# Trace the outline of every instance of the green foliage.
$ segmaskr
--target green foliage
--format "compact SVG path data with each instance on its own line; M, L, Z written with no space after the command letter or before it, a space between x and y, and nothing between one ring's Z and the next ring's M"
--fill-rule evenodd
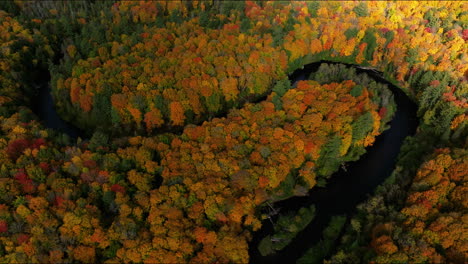
M363 2L360 2L357 6L353 8L353 10L356 14L356 15L360 17L364 17L369 15L368 6L367 8L367 3Z
M31 179L39 183L45 183L46 179L46 176L40 168L34 167L32 168L28 168L27 171L28 174Z
M294 10L292 9L291 9L285 24L284 25L284 31L287 33L293 30L294 30L294 25L297 24L296 15Z
M373 54L377 46L375 34L375 29L370 29L370 28L366 30L362 42L367 43L367 46L365 52L365 59L369 61L371 61L373 58Z
M103 256L109 259L111 259L115 257L117 253L117 250L121 248L122 247L121 243L116 241L112 241L110 245L103 251Z
M206 102L207 108L210 113L216 113L221 110L221 106L220 102L221 100L221 96L217 93L213 93L212 95L207 98Z
M417 49L413 48L414 49L409 49L406 58L405 56L405 60L411 65L412 64L416 64L418 61L419 56L418 51Z
M372 131L374 121L372 115L368 112L366 112L357 119L352 125L352 141L355 142L355 141L363 139L370 131Z
M108 170L112 171L117 169L119 167L120 161L119 157L114 153L108 153L104 155L103 154L102 161L103 167L107 170Z
M199 17L199 22L202 27L208 27L212 26L211 16L210 13L206 12L200 12Z
M314 80L320 83L320 84L324 84L334 82L341 82L347 80L352 80L359 84L366 86L367 85L366 78L368 78L367 75L357 75L355 68L349 67L345 65L341 64L334 64L322 63L317 71L310 74L309 79Z
M294 170L286 176L285 180L281 182L281 184L277 187L278 191L274 193L279 193L279 196L275 199L281 200L290 197L294 195L294 188L296 187L297 171L298 170Z
M282 96L290 89L292 88L291 85L290 81L287 79L282 79L284 80L279 80L275 85L272 90L274 92L279 96L281 97Z
M288 68L287 72L291 73L300 68L304 65L303 60L303 58L298 58L294 60L293 61L288 63Z
M111 191L107 191L103 193L102 200L104 204L106 210L110 211L111 212L115 211L115 193Z
M27 199L23 196L18 196L14 202L13 203L14 206L17 207L21 205L27 205Z
M271 235L268 235L261 240L258 246L258 249L261 255L264 256L265 256L276 253L275 252L274 248L273 250L274 245L273 244Z
M183 22L183 18L181 12L178 10L173 10L170 14L170 15L168 19L169 22L173 22L177 24L181 24ZM212 22L208 24L208 27L212 26L215 24Z
M246 18L245 18L241 20L240 29L243 32L248 32L252 27L252 25L250 19Z
M340 148L342 143L340 136L333 136L321 149L320 153L320 157L317 162L318 169L317 174L320 177L325 178L329 176L338 169L342 162L340 158ZM354 132L353 135L354 137Z
M413 83L416 89L416 93L417 92L421 91L428 86L431 81L435 80L434 76L434 72L428 71L424 72L420 71L418 75L417 75L412 79L414 80Z
M393 41L395 34L395 32L393 31L389 31L385 33L384 36L386 39L385 45L383 46L387 47L387 45Z
M9 13L17 15L18 13L19 15L20 10L19 6L12 1L0 1L0 10L3 10Z
M281 97L277 94L275 93L272 98L272 103L274 104L276 112L277 111L282 110L282 102Z
M307 4L308 10L313 18L317 17L317 12L319 8L320 4L319 1L308 1Z
M362 94L363 86L361 85L357 85L355 86L354 86L350 93L352 93L350 94L354 97L357 97L361 95Z
M300 208L297 212L292 212L286 215L281 215L277 220L274 226L274 234L264 237L259 244L258 249L262 256L270 255L282 249L288 245L296 235L306 227L313 219L315 215L315 206L311 205L310 207L304 207Z
M333 216L330 221L327 227L323 231L322 236L322 240L317 243L306 251L306 252L302 257L298 259L297 264L316 264L323 263L324 258L331 253L336 242L345 224L346 220L346 216Z
M121 123L121 119L118 113L115 109L111 109L110 113L111 119L112 124L115 125L119 125Z
M253 105L250 109L253 113L260 111L263 109L263 106L259 104L255 104L257 105Z
M347 39L348 40L354 38L352 37L356 37L359 31L359 28L355 27L353 28L349 28L344 32L346 33L344 33Z
M416 91L420 92L419 101L419 114L421 114L423 110L434 108L435 104L440 100L446 88L449 84L449 76L448 72L436 72L428 71L421 75L419 79L415 79L415 85ZM434 80L438 83L433 83Z
M439 17L434 15L435 10L432 7L430 10L425 13L423 17L428 20L428 23L425 25L428 27L435 28L436 30L439 28L441 21Z
M111 92L109 88L108 87L107 91L102 94L98 94L93 98L94 102L94 106L92 110L91 109L92 122L99 125L95 125L97 126L95 127L106 128L111 124L110 122L113 118L111 110L110 96ZM118 124L118 117L115 117L116 124Z
M273 46L276 47L280 46L283 44L285 35L287 33L283 28L279 27L272 27L270 30L270 34L272 35L273 39ZM242 29L242 25L241 23L241 27ZM247 28L250 29L250 28L251 27Z
M25 123L36 119L36 117L29 109L25 108L20 108L18 112L20 120L20 121L25 122Z
M96 131L91 138L88 146L91 150L95 151L99 148L103 146L107 146L109 139L109 135L100 131Z
M240 14L244 14L245 6L245 1L226 1L222 3L221 7L221 11L220 13L225 15L228 16L234 11L236 11Z

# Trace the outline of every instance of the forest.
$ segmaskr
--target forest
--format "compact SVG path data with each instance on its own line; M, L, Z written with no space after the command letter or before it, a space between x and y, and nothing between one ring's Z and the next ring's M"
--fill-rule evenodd
M462 263L468 260L468 54L468 1L222 1L218 0L162 1L68 1L0 1L0 263L253 263L253 251L262 256L283 256L300 235L323 211L312 202L296 210L280 208L279 204L297 197L307 197L315 190L326 191L336 172L366 157L366 152L394 128L399 105L394 86L416 105L415 132L405 138L388 177L346 214L331 216L323 229L317 231L319 243L300 241L308 247L294 263ZM78 138L63 130L51 128L38 112L40 89L46 89L61 120L80 131ZM306 65L320 62L320 66L301 79L291 80L294 72L303 70ZM374 74L388 83L376 82Z

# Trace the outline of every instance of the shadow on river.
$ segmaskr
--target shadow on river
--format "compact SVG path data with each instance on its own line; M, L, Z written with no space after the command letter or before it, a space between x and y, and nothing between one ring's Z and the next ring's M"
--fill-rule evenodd
M75 141L79 137L83 139L87 138L82 130L65 121L60 117L56 111L53 99L51 93L50 80L50 76L48 72L44 71L41 75L40 81L38 79L37 89L37 93L36 98L32 100L32 111L36 114L43 125L47 128L59 131L66 134Z
M273 224L265 219L261 229L254 233L253 239L249 245L250 263L279 263L295 263L311 246L320 241L323 231L327 226L332 216L337 215L349 215L353 213L357 205L365 200L386 178L390 176L395 167L397 157L401 146L405 138L414 134L418 125L418 120L416 115L417 107L406 95L403 91L382 78L372 71L357 68L357 73L365 72L376 81L387 84L389 88L393 93L397 108L395 115L390 124L390 128L377 137L375 142L358 161L347 163L346 172L343 168L333 174L327 182L327 186L323 188L315 187L305 197L294 197L275 203L275 208L280 208L281 212L296 211L302 207L315 204L316 210L314 219L303 231L299 232L289 245L279 252L264 257L260 255L257 247L262 238L273 233ZM310 73L318 69L321 63L339 64L333 62L323 61L316 63L309 64L296 71L290 76L290 80L294 83L299 80L307 79Z
M306 197L295 197L275 203L275 207L280 208L284 211L297 210L302 207L316 204L316 215L314 219L288 246L278 253L264 257L261 256L257 249L258 244L262 238L273 231L273 226L268 220L264 221L262 229L255 233L253 239L249 245L250 263L293 263L304 254L306 250L321 239L322 231L327 225L333 215L351 214L359 203L363 202L369 194L391 174L394 169L399 151L405 137L413 135L418 124L416 113L417 107L402 91L371 71L357 69L357 73L366 72L377 81L386 83L393 93L397 108L394 118L390 123L391 128L387 130L377 137L376 141L358 161L348 163L346 172L342 169L332 175L325 188L314 187ZM45 127L61 131L74 139L86 137L83 131L66 122L57 114L50 91L49 76L44 75L39 87L37 97L33 104L33 110L39 117ZM289 77L293 84L297 81L306 79L310 73L318 69L321 63L335 63L323 61L306 65L303 69L297 70Z

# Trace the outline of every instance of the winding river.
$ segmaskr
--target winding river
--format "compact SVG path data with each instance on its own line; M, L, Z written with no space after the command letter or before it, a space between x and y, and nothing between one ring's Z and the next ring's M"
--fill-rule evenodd
M257 249L258 244L262 238L273 231L273 225L268 221L264 221L261 229L254 234L253 239L249 245L249 252L251 263L295 263L297 259L303 255L307 249L320 240L322 232L333 215L351 215L358 204L364 201L373 191L379 185L391 174L394 169L399 151L405 137L415 134L418 123L416 115L417 106L399 89L383 79L374 72L358 69L357 72L366 72L376 81L386 83L393 93L397 106L397 110L393 119L390 124L391 128L381 134L376 141L358 161L348 163L346 171L342 169L332 175L325 188L314 187L305 197L295 197L275 203L275 207L280 208L282 213L312 204L316 205L316 215L314 219L288 246L278 253L264 257L261 256ZM83 131L66 122L57 114L50 91L49 81L42 81L38 90L38 95L32 108L42 121L43 125L49 128L58 130L65 133L73 139L86 137ZM306 65L289 76L292 83L306 79L309 74L317 69L323 61Z
M386 178L390 176L395 167L397 157L401 146L405 138L414 134L418 125L418 120L416 114L417 106L407 97L405 93L372 71L357 68L358 73L365 72L376 81L387 84L393 93L397 108L395 115L390 124L390 128L377 137L376 141L358 161L346 163L346 169L341 169L333 174L324 188L316 187L309 191L308 195L303 197L295 197L275 203L275 208L280 208L282 212L295 211L302 207L315 204L316 210L316 215L314 219L303 231L299 233L288 246L275 254L263 257L257 249L258 244L263 237L273 232L273 226L269 220L264 221L261 229L255 233L253 239L249 245L250 263L279 263L295 263L307 250L321 239L323 229L326 228L332 216L337 215L345 215L350 216L354 211L357 205L365 200ZM317 69L322 62L307 65L291 74L290 79L294 84L297 80L305 80L309 74Z
M45 127L50 129L57 130L66 134L75 141L79 137L83 139L86 138L85 133L80 129L65 121L60 117L56 111L54 102L51 93L50 80L50 76L48 72L43 72L39 81L37 85L38 90L37 97L32 102L32 109L34 113L38 116L42 123Z

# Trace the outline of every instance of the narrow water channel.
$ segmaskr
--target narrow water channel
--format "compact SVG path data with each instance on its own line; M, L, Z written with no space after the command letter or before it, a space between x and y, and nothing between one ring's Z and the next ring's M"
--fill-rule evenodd
M365 200L386 178L390 176L395 167L397 157L404 139L414 134L418 125L418 120L416 115L417 107L402 91L373 72L357 69L358 73L365 72L376 81L386 83L393 93L397 108L395 115L390 124L390 128L377 137L376 141L358 161L347 163L346 170L342 169L332 175L325 188L316 187L309 191L308 196L300 197L295 197L275 203L275 207L280 209L283 214L289 211L296 211L302 207L316 204L316 215L313 221L301 232L296 236L290 244L281 251L265 257L261 256L257 248L258 244L263 237L273 232L273 226L269 220L264 221L261 229L255 233L253 239L249 245L250 262L255 264L262 263L274 264L295 263L307 250L321 239L323 229L327 226L332 216L337 215L349 215L353 213L357 205ZM308 64L302 69L296 71L289 77L293 84L298 80L306 79L309 74L317 69L323 62Z
M85 133L80 129L65 121L60 117L56 111L54 102L51 93L50 80L50 76L48 72L43 72L40 79L37 84L37 93L36 97L32 101L32 109L34 113L38 116L42 124L47 128L59 131L66 134L75 141L80 136L83 140L85 137Z

